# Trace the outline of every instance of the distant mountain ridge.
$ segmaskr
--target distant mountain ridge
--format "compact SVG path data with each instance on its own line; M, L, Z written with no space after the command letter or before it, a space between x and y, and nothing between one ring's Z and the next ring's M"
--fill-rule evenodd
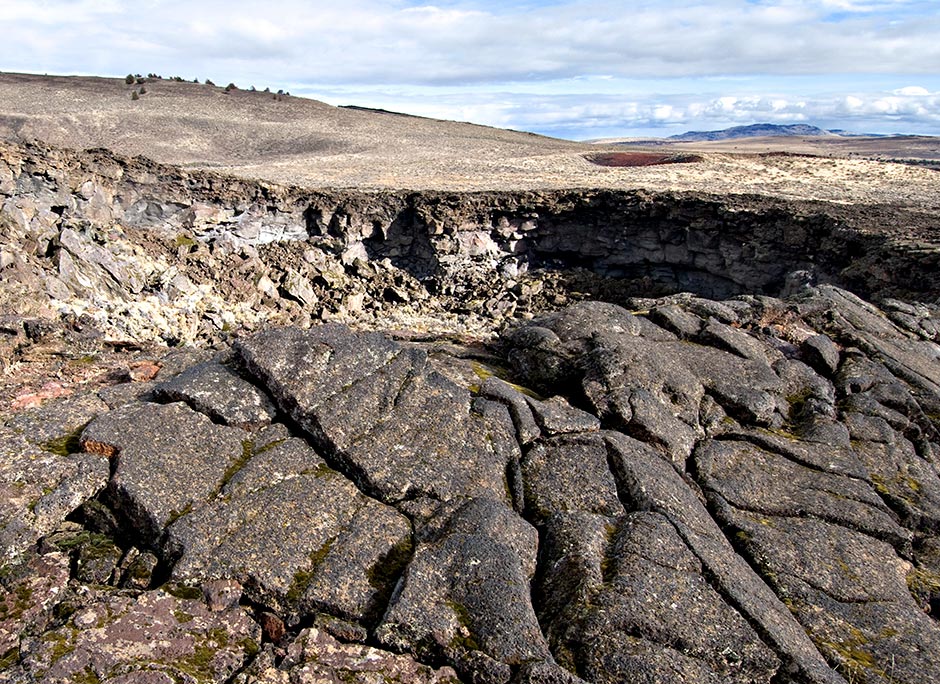
M692 131L677 135L671 136L666 140L677 142L695 142L729 140L739 138L764 137L830 136L838 134L812 125L802 124L781 125L766 123L760 123L746 126L740 126L714 131Z

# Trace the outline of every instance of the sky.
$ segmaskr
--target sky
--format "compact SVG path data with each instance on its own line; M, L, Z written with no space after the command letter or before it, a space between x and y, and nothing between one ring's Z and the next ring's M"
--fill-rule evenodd
M572 139L667 135L756 123L803 123L861 133L910 133L940 135L940 0L507 0L442 0L432 3L403 0L346 0L342 2L288 0L0 0L0 71L115 76L150 73L286 91L336 104L350 104L523 130Z

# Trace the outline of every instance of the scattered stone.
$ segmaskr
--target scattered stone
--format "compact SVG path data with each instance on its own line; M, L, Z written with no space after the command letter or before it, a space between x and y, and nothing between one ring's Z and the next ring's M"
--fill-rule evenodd
M3 670L14 665L22 650L22 640L42 634L53 623L55 607L64 597L70 577L70 563L67 555L59 551L40 555L31 555L17 563L3 566L4 572L0 578L0 656L3 660ZM5 681L3 673L0 669L0 681Z
M153 575L160 561L155 554L132 547L127 551L118 568L120 580L119 586L130 589L143 590L149 589L153 582Z
M211 613L201 601L176 598L159 590L134 597L93 592L84 607L73 614L63 626L47 632L21 647L19 664L13 673L23 681L48 682L117 679L160 682L186 681L222 684L238 671L257 650L261 635L259 627L238 607L222 612Z
M276 644L280 643L286 634L286 628L282 619L276 615L270 612L262 612L259 618L259 623L261 627L263 636L266 641Z
M213 612L225 611L238 605L243 593L243 588L241 584L236 581L228 579L206 581L202 586L203 597L209 610Z
M831 377L838 370L840 358L838 349L832 340L826 336L817 334L806 339L801 346L801 350L805 356L806 362L824 376Z

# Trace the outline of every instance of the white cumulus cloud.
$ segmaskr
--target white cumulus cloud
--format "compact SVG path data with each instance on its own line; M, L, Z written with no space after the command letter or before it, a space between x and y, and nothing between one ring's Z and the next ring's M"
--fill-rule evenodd
M458 0L414 2L407 0L267 0L13 0L0 0L0 70L111 75L152 72L319 93L346 91L357 104L380 92L408 93L416 107L445 111L521 127L548 117L551 106L564 106L555 122L579 112L590 119L585 128L605 127L617 120L681 125L685 121L742 121L752 116L811 120L817 111L882 113L893 118L917 116L921 126L933 125L940 58L940 15L936 0L643 0L627 3L611 0ZM775 88L692 90L690 80L742 77L752 81L830 78L832 97L775 92ZM650 94L613 93L618 83L650 81ZM895 79L892 88L871 88L873 76ZM565 89L581 98L581 110L564 104ZM605 79L609 84L598 94L582 86ZM457 108L442 105L444 92L462 100Z

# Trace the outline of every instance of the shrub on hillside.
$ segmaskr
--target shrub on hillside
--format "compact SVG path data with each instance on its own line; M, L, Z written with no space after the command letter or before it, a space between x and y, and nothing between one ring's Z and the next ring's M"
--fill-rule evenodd
M139 96L137 91L136 90L132 92L131 97L132 100L135 101L139 100Z
M135 80L135 76L132 74L128 74L125 78L125 83L129 85L134 84Z

